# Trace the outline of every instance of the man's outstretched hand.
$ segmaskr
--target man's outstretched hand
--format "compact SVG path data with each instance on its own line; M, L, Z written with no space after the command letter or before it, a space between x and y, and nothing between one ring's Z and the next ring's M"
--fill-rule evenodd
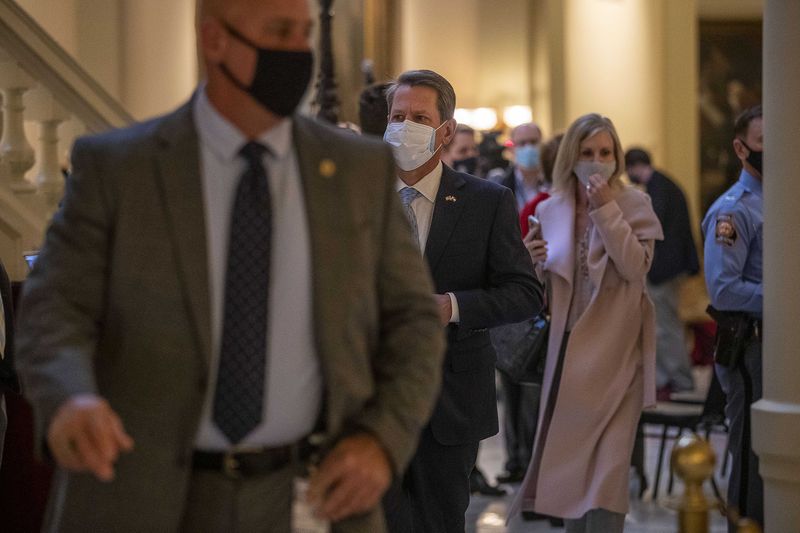
M103 481L111 481L114 477L114 465L121 452L127 452L133 449L133 439L125 432L121 420L104 399L92 394L82 394L71 397L58 408L50 424L47 439L50 450L57 463L63 468L78 472L90 472Z

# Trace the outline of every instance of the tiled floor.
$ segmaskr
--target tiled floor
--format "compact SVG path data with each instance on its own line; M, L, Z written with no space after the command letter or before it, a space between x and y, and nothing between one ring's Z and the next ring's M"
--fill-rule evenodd
M666 495L669 472L668 457L674 440L668 442L657 502L652 500L652 487L646 492L641 500L636 497L636 482L632 485L631 509L626 518L625 533L673 533L678 531L677 520L677 512L669 508L669 501L682 494L683 490L682 484L676 479L672 496ZM511 495L495 498L477 495L472 498L467 514L467 533L530 533L563 531L563 528L551 527L547 521L523 521L519 516L514 517L506 527L506 511L513 497L513 491L520 485L506 485ZM502 469L505 458L502 433L482 442L478 462L487 479L493 480ZM649 484L653 485L658 452L659 439L649 437L646 441L646 472ZM726 442L724 434L711 434L711 443L717 455L716 477L724 494L724 482L719 474L719 466ZM711 533L723 533L727 531L724 520L717 511L711 511ZM708 499L714 498L711 487L707 485L705 488ZM657 433L660 428L651 428L647 433Z

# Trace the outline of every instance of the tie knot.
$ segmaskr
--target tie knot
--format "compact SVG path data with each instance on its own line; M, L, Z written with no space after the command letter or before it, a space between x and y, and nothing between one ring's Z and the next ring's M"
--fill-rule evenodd
M269 148L260 143L252 141L247 143L240 149L239 154L247 161L249 165L262 165L262 159L265 153L269 152Z
M412 187L405 187L400 190L400 195L403 206L409 206L413 200L422 194L416 189Z

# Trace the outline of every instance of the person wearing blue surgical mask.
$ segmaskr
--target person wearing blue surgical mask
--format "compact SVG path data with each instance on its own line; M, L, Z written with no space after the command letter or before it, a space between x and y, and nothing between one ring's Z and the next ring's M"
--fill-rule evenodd
M536 124L531 122L522 124L514 128L511 132L509 148L513 156L514 162L503 174L493 180L511 189L515 196L518 211L541 192L547 189L541 170L540 159L540 150L542 138L541 128Z

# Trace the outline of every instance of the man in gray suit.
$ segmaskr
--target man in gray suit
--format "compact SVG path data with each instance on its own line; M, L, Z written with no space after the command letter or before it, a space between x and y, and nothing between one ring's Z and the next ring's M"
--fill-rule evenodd
M309 80L312 61L308 39L311 23L306 0L206 0L199 14L198 36L208 78L188 104L168 115L127 129L77 141L72 153L73 169L61 210L55 216L35 268L26 283L20 320L18 368L36 413L37 436L58 464L45 527L46 531L289 531L293 480L314 453L322 455L309 480L308 507L333 524L333 531L380 532L386 524L376 504L393 476L403 471L413 452L419 431L431 412L440 380L443 336L428 277L395 193L392 155L379 141L355 137L293 114Z

